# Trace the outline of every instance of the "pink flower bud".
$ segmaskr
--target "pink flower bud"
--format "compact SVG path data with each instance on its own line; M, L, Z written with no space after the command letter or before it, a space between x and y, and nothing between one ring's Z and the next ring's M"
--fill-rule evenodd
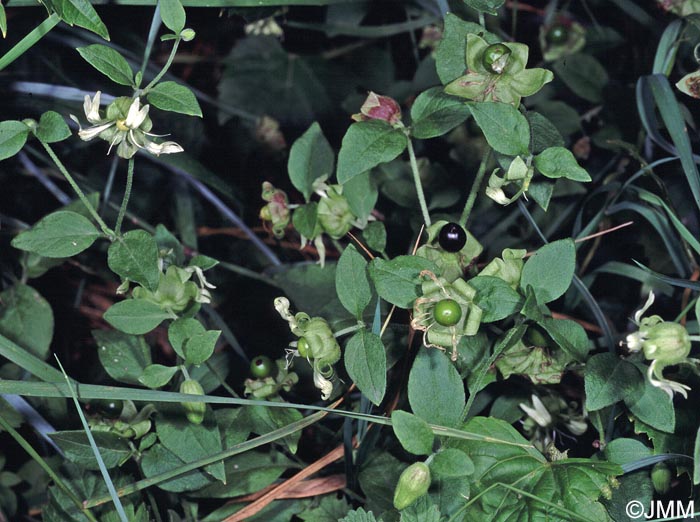
M392 125L401 121L401 110L399 104L393 99L389 97L380 95L370 91L358 114L353 115L352 119L356 121L363 121L372 119L376 119L385 121Z

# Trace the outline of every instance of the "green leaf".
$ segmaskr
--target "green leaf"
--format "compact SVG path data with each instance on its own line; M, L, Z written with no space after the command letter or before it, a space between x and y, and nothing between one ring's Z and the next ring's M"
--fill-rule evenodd
M469 499L463 499L465 520L489 522L517 520L529 521L562 520L609 520L605 508L596 500L612 487L609 479L623 472L618 465L591 459L571 458L549 462L524 439L512 426L501 420L490 418L476 417L465 424L463 430L488 436L488 440L448 440L447 445L461 450L471 457L475 468L470 484L471 488ZM512 444L502 444L505 439Z
M403 152L407 145L407 139L402 130L391 127L388 123L376 120L359 122L352 124L344 136L338 158L337 175L338 182L342 184L363 172L367 171L380 164L393 160Z
M324 135L318 123L314 122L301 137L296 140L291 148L287 167L290 179L295 188L303 194L306 201L308 202L313 192L313 182L317 179L324 176L328 178L332 177L335 160L334 152Z
M201 109L195 96L189 88L173 81L166 81L157 84L148 92L147 97L148 101L154 106L162 110L174 112L188 115L202 117Z
M603 353L592 356L587 362L585 370L585 383L586 409L591 412L616 403L626 398L641 394L644 384L644 377L632 363L621 359L612 353Z
M384 396L386 389L386 374L387 370L386 353L384 346L379 336L362 328L348 342L345 349L344 361L346 369L350 377L360 390L372 403L379 406Z
M563 147L565 142L556 126L545 116L535 111L528 111L525 116L530 126L531 136L530 150L536 155L550 147Z
M159 0L160 14L162 20L165 26L167 27L175 33L178 34L184 29L186 18L185 11L180 0Z
M193 318L179 318L171 323L168 329L168 339L175 352L184 359L185 355L184 346L187 340L196 335L204 334L206 331L204 326L197 320Z
M496 151L510 156L525 155L529 154L530 136L530 128L528 122L524 116L510 104L494 102L471 102L467 104L476 122L482 131L489 145Z
M0 334L6 337L34 355L42 359L47 358L54 331L54 316L50 304L34 289L21 283L17 283L0 293Z
M625 398L625 403L633 415L646 424L660 431L668 433L673 433L676 425L676 417L673 402L670 396L665 392L659 388L651 384L650 380L645 377L643 390L634 394L628 394ZM643 376L647 370L647 366L640 363L636 363L636 367Z
M431 471L437 478L446 479L471 475L474 471L474 464L468 455L459 449L451 448L444 448L435 454L433 460L430 464Z
M414 300L421 295L419 273L424 270L437 271L434 263L422 257L405 255L396 257L388 261L381 258L375 258L369 265L369 274L380 297L401 308L412 308Z
M209 330L205 332L196 334L186 340L183 349L185 356L185 360L187 364L198 365L203 363L209 359L213 353L218 339L221 333L219 330Z
M200 424L193 424L186 419L184 411L167 415L159 415L156 424L156 431L161 444L185 462L191 462L222 452L222 447L220 433L212 411L208 406L204 421ZM202 468L218 480L225 480L224 462L219 461Z
M108 46L100 44L94 44L89 46L81 47L76 49L85 60L96 69L116 83L121 85L134 86L133 72L127 61L120 53Z
M423 495L411 505L401 511L401 515L400 522L441 522L441 518L440 509L437 505L433 504L429 495ZM441 489L440 493L442 497L443 492Z
M700 482L700 427L699 427L695 437L695 441L693 455L694 464L693 469L693 484L696 485Z
M109 247L107 260L109 268L123 279L128 279L143 286L153 292L157 289L161 274L158 264L158 247L154 238L151 234L143 230L133 230L116 239Z
M25 143L30 129L22 122L13 120L0 122L0 161L11 157L21 150Z
M318 221L318 203L314 201L295 209L292 215L292 220L294 228L303 236L308 239L316 237L321 231Z
M373 221L368 224L366 228L362 232L362 236L366 243L367 247L378 252L385 252L387 235L386 233L386 229L383 222L379 221Z
M408 386L408 399L414 414L429 423L449 427L454 427L460 422L462 413L465 406L465 394L464 385L457 371L446 354L436 349L421 348L410 372Z
M66 459L77 464L82 467L91 470L99 470L98 464L85 432L81 430L63 431L50 434L51 439L61 448L65 454ZM94 431L93 436L99 448L100 455L107 469L115 468L127 460L133 452L129 446L128 440L113 433Z
M550 182L532 182L529 186L527 194L530 197L546 212L548 208L554 189L554 183Z
M245 416L241 421L250 427L251 432L262 435L287 426L302 419L302 415L298 410L291 408L277 408L262 406L252 406L245 409ZM283 438L284 442L291 453L296 453L301 433L297 432Z
M343 196L347 199L350 209L359 220L366 221L374 208L378 198L378 191L377 184L374 177L370 176L370 171L366 171L354 177L343 185Z
M573 154L567 149L563 147L550 147L535 157L534 164L537 170L547 177L552 178L559 178L563 177L574 181L587 182L592 180L587 171L579 166Z
M35 134L38 139L46 143L52 143L64 140L71 136L71 132L63 117L58 113L54 111L47 111L42 114L37 128Z
M434 87L420 94L415 100L411 108L411 136L420 139L427 139L443 135L466 120L471 115L469 108L461 99L444 93L442 87Z
M469 280L469 284L476 289L475 303L483 310L482 322L494 322L505 318L517 312L522 306L523 302L523 298L502 279L491 276L478 276Z
M52 0L51 5L64 22L71 26L77 25L97 34L106 40L110 40L108 30L93 7L88 0Z
M436 69L441 82L446 84L464 75L467 68L466 59L466 49L467 35L471 33L476 34L483 34L483 38L490 44L500 42L500 38L486 30L481 26L472 22L466 22L453 13L449 13L445 15L443 37L435 54Z
M588 54L580 53L565 57L555 62L553 66L557 78L561 79L574 93L592 103L598 103L602 101L602 93L603 89L608 82L608 75L605 69L598 60Z
M166 385L178 371L178 367L176 366L171 367L158 364L150 364L144 368L142 375L138 379L139 382L149 388L156 389Z
M545 304L562 296L570 286L575 271L575 246L571 238L552 242L542 247L532 256L528 259L523 268L520 282L520 286L524 291L529 285L533 288L539 304Z
M144 371L151 363L151 356L149 347L142 338L116 331L108 330L93 330L92 334L98 346L98 354L101 364L109 375L117 381L132 384L140 384L140 377Z
M498 14L498 10L505 2L505 0L464 0L465 4L476 11L486 13L494 16Z
M358 252L354 245L348 245L338 261L336 272L336 289L339 300L347 310L361 321L365 309L370 302L372 296L372 292L367 273L367 262L363 256Z
M621 465L633 462L652 455L652 450L639 440L627 438L618 438L611 441L605 446L604 453L607 460L614 463Z
M381 522L376 519L371 511L367 513L363 508L359 508L356 510L348 512L346 516L337 522Z
M156 304L144 299L128 299L114 304L105 312L103 317L109 324L125 333L137 335L148 333L155 328L165 319L171 318L171 314L163 310Z
M590 344L586 333L582 326L573 320L561 319L545 318L539 323L559 346L575 359L581 362L585 361L590 348Z
M58 211L44 217L29 230L22 232L13 239L11 244L16 248L51 258L63 258L75 255L89 248L101 234L89 220L76 212L66 211Z
M159 474L179 468L185 463L185 460L175 453L167 449L160 443L154 445L142 454L141 464L141 470L146 478L161 475ZM199 470L194 470L183 474L179 474L173 479L157 483L159 488L166 491L173 492L193 491L198 490L212 482L212 480L209 475Z
M428 424L423 419L402 410L394 410L391 415L392 427L397 438L405 450L416 455L429 455L433 452L434 435Z

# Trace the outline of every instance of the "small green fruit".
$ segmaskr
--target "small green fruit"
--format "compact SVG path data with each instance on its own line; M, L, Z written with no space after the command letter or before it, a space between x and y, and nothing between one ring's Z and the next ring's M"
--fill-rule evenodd
M301 357L306 358L313 358L313 354L311 353L311 349L309 344L305 337L300 337L297 343L297 349Z
M512 50L503 43L496 43L488 46L484 51L482 58L482 64L488 71L499 75L503 73L508 63Z
M259 379L263 379L272 375L274 370L276 367L273 361L269 357L262 355L260 355L253 358L250 365L250 372L253 377Z
M206 408L206 404L203 402L182 402L181 404L185 411L188 420L194 424L201 424L204 418ZM180 386L180 393L196 395L205 395L201 385L197 380L191 379L186 379Z
M439 325L448 327L456 325L460 321L462 314L461 306L453 299L444 299L436 303L434 310L434 316L435 320Z
M431 476L429 468L425 463L418 462L411 465L402 472L396 487L393 502L394 507L400 511L406 508L412 504L419 498L428 492L431 482Z
M555 45L559 45L563 44L567 42L569 38L569 31L568 27L562 24L556 24L549 28L546 34L546 39L548 43Z

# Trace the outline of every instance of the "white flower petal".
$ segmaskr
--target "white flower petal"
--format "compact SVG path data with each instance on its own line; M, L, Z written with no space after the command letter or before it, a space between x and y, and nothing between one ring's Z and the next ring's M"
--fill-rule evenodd
M83 129L81 127L78 133L80 138L85 141L89 141L97 137L100 133L114 125L114 122L109 122L104 124L90 127Z
M144 121L149 111L150 106L146 105L140 108L140 98L136 97L130 106L127 117L125 121L125 125L131 129L135 129L139 128Z
M321 390L321 395L323 400L328 400L331 394L333 389L333 385L331 381L327 379L319 372L315 371L313 375L314 382L314 386Z
M167 154L183 152L184 150L180 145L175 142L171 141L167 141L159 144L151 141L145 140L145 144L144 148L149 152L157 156L161 154Z
M95 95L91 101L88 95L86 95L84 101L84 110L87 120L91 123L96 124L102 121L99 114L101 92L97 91Z
M533 408L522 402L519 406L522 410L540 426L545 428L551 425L552 421L552 417L538 396L533 394L531 398L533 406Z
M634 314L634 321L638 326L644 313L650 308L654 301L655 297L653 291L650 291L648 298L644 306Z

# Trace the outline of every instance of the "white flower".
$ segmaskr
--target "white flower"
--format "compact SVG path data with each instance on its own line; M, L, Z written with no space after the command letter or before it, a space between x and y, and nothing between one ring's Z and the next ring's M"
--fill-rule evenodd
M107 118L101 118L99 110L101 93L99 90L92 99L86 94L83 107L86 118L92 126L83 129L79 121L74 115L69 115L79 126L79 137L86 142L98 137L110 143L108 155L117 144L117 155L127 159L131 158L139 149L143 149L150 153L155 155L177 153L184 150L180 145L172 141L158 143L149 138L162 136L149 133L152 123L148 116L150 105L141 106L139 97L132 99L124 97L118 98L107 108Z
M533 408L524 403L520 403L519 407L542 428L549 427L552 423L552 417L551 415L537 395L533 394L531 398Z
M333 385L331 381L325 378L320 371L314 371L313 378L315 387L321 391L322 400L328 400L331 395L333 389Z

